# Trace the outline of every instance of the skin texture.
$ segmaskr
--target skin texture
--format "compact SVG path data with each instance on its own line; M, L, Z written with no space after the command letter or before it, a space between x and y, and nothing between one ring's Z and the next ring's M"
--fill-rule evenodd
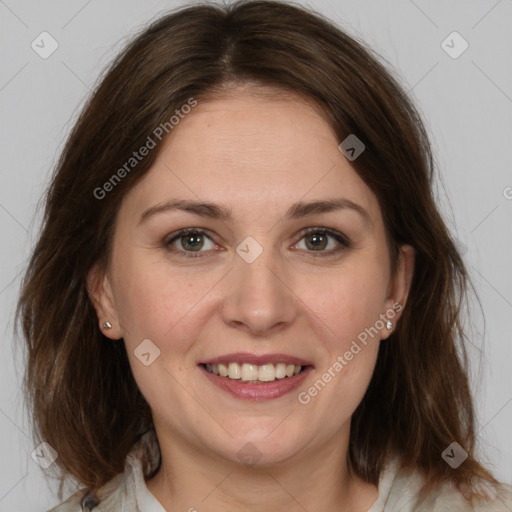
M391 277L389 254L378 200L338 149L339 141L316 107L297 97L263 97L242 86L225 96L201 103L171 132L152 169L126 194L117 218L110 264L105 274L97 266L89 273L88 290L96 306L100 326L108 319L114 327L104 333L113 339L123 338L135 379L151 407L162 452L162 468L147 486L167 510L229 511L233 510L272 511L318 510L366 511L377 498L377 488L364 482L349 471L347 455L351 416L364 396L375 365L379 343L391 334L385 327L305 406L296 399L299 392L309 389L365 329L370 327L397 302L404 307L412 276L414 250L403 245L397 273ZM283 353L310 360L315 367L300 388L277 399L257 402L238 399L210 383L199 368L198 362L232 352ZM156 214L139 223L143 211L174 198L214 202L231 210L233 220L213 219L178 210ZM288 221L283 217L293 202L347 198L368 211L368 221L349 208ZM350 239L352 247L346 248L330 236L315 250L313 236L301 233L307 227L332 228ZM192 227L207 230L200 253L191 249L190 235L170 243L180 254L171 252L166 244L179 229ZM248 263L235 252L238 245L250 235L264 250L254 262ZM160 348L160 355L150 366L144 366L133 352L147 338ZM260 459L249 467L241 463L237 454L250 442L257 448ZM202 257L186 258L186 250Z

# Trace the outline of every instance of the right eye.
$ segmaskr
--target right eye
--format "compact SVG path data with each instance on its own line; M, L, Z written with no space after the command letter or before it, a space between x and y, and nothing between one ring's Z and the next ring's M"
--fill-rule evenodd
M212 245L210 249L214 248L215 244L212 239L208 236L204 230L197 228L186 228L172 234L166 238L165 245L170 251L184 257L191 258L203 257L203 255L192 253L199 253L210 252L200 250L204 247L205 239L209 240Z

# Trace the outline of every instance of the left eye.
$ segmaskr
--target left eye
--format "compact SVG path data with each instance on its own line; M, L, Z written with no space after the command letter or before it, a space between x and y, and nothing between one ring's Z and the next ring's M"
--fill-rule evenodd
M302 236L301 241L305 240L306 249L310 249L314 252L319 252L325 254L316 254L313 256L326 256L340 251L346 248L350 247L350 241L343 235L335 231L325 228L309 228ZM333 244L331 244L330 250L324 250L329 248L329 239L334 240Z

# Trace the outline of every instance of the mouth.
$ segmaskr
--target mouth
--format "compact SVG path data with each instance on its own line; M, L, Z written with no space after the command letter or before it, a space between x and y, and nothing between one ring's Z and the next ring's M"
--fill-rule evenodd
M265 400L277 398L290 392L299 386L314 368L313 364L304 360L281 354L275 354L264 356L258 356L251 354L246 353L242 354L232 354L216 358L197 364L209 381L237 398L252 400Z
M202 364L206 371L217 376L233 380L238 380L242 382L259 383L273 382L277 380L291 378L303 372L306 368L306 366L283 362L275 364L271 363L260 365L245 363L240 363L231 361L217 364Z

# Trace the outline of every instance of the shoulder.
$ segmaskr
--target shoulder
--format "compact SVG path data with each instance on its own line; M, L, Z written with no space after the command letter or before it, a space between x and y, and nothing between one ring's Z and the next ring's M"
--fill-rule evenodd
M124 471L117 475L94 494L88 493L86 489L82 489L71 496L65 501L47 512L117 512L121 510L128 512L139 510L140 501L146 504L151 498L146 496L144 480L146 474L150 474L158 467L160 455L156 435L152 429L146 433L133 447L126 459Z
M483 497L466 500L464 490L460 491L451 483L442 484L423 501L420 501L420 490L424 482L423 474L417 469L413 470L401 468L399 463L396 459L389 462L381 475L379 486L379 499L368 512L388 512L396 510L403 512L442 512L446 511L455 512L512 512L512 486L503 483L495 485L481 479L475 479L471 488Z
M128 512L139 510L135 508L136 500L134 494L134 479L139 475L135 475L131 467L125 467L124 472L119 474L111 480L95 493L83 489L75 493L62 503L47 512L117 512L121 510Z
M48 511L49 512L83 512L82 502L85 495L85 491L83 490L77 492L70 497L64 502Z
M89 492L85 489L76 492L65 501L47 512L112 512L120 510L120 505L124 506L122 510L131 511L131 508L124 508L128 501L132 501L132 491L130 483L131 479L131 472L125 471L114 478L99 490L97 494Z
M455 512L508 512L512 511L512 486L502 483L496 485L478 478L473 485L473 490L478 492L481 496L469 500L458 490L451 484L443 485L433 501L435 507L431 510L435 511L445 509Z

